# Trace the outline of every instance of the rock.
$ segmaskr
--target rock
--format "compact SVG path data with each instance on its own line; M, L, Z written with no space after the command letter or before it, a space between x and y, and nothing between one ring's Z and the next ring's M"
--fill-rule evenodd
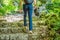
M28 35L26 34L20 33L16 33L18 34L4 34L0 35L0 39L3 40L28 40L27 37L28 39Z

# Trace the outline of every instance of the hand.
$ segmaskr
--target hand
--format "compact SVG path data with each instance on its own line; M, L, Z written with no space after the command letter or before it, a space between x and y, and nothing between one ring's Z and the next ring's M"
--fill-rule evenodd
M24 12L22 11L24 10L20 10L20 13Z
M37 9L37 6L34 6L34 9Z

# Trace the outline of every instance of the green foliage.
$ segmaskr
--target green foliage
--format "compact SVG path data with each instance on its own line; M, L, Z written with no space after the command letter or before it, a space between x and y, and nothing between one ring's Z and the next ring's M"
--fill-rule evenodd
M52 2L48 3L46 7L49 12L52 13L50 12L59 13L60 11L60 0L53 0L55 1L52 0Z
M47 25L55 30L56 30L60 29L60 19L59 14L51 13L52 14L48 14L43 17L46 21L46 25Z
M46 0L40 0L41 2L42 3L44 4L48 1Z
M19 0L0 0L0 15L5 15L10 12L13 11L17 11L19 7Z
M56 38L53 40L60 40L60 34L57 34L56 32Z
M60 35L58 31L60 30L60 19L59 14L53 13L48 14L44 13L42 13L40 17L40 21L41 20L45 21L45 25L49 26L48 27L48 30L49 36L49 40L53 40L54 38L54 40L59 40L60 38L60 36L58 35ZM53 38L53 39L50 39L51 38Z

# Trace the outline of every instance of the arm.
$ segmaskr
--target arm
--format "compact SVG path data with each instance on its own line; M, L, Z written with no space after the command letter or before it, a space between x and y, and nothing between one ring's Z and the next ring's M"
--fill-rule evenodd
M34 0L34 6L36 6L36 0Z
M23 2L23 0L20 0L20 10L22 10Z
M22 6L23 8L23 0L20 0L20 12L21 14L23 12L22 8L23 10Z
M38 8L37 7L36 4L37 6L37 0L34 0L34 9Z

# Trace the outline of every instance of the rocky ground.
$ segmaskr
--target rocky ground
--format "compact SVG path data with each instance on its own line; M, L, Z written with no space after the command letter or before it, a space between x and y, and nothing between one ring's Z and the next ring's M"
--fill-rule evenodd
M23 20L16 21L12 22L8 22L8 21L2 18L0 18L0 40L54 40L55 35L54 37L55 32L53 31L50 32L50 30L49 32L50 28L49 30L47 25L45 25L45 20L41 20L39 19L38 21L38 18L33 18L33 33L31 34L29 34L29 25L27 25L28 29L24 31L28 31L26 32L24 32L23 29ZM27 19L27 24L29 24L29 23Z
M0 23L0 40L41 40L45 40L44 36L48 37L46 36L48 36L47 33L47 26L43 25L44 22L40 21L33 21L33 33L31 34L27 33L30 31L26 31L28 32L26 33L22 30L23 28L23 21L15 22L7 22L6 20L2 20L1 18ZM30 28L26 29L28 30ZM29 26L28 24L27 28L28 26ZM29 22L28 21L28 23L29 23ZM43 38L44 39L42 39L42 38ZM46 40L47 40L47 39L46 38Z

